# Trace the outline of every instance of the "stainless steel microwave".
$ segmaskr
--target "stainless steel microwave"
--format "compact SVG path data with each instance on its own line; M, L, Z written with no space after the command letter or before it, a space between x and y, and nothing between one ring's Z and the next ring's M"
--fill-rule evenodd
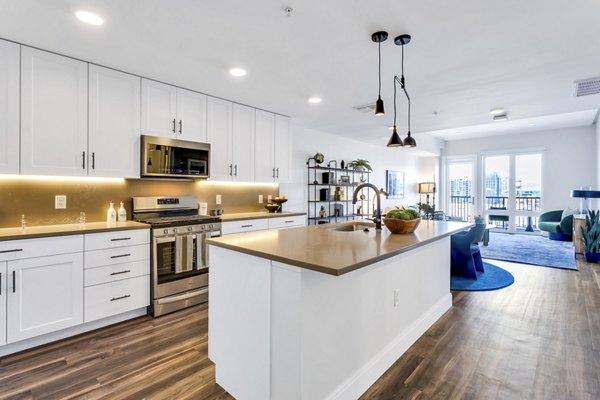
M160 137L141 135L141 177L176 178L209 178L210 156L210 144Z

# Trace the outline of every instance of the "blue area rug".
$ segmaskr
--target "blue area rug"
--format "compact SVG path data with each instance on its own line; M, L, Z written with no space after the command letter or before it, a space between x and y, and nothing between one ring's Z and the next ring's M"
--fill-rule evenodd
M514 278L511 273L499 267L483 261L485 273L477 271L477 278L476 280L459 277L451 275L451 290L470 291L486 291L497 290L508 286L514 283Z
M568 242L551 240L542 236L518 234L511 234L490 232L489 246L484 246L480 244L480 250L483 258L547 267L577 270L572 242Z

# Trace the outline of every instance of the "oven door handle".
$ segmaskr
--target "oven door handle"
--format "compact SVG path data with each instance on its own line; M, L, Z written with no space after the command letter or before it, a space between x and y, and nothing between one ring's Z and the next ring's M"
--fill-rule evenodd
M158 237L154 238L155 243L158 244L173 242L176 240L174 236L171 236L167 237Z
M166 298L162 298L157 300L157 304L162 305L193 298L207 293L208 293L208 288L203 288L203 289L190 292L175 296L170 296Z

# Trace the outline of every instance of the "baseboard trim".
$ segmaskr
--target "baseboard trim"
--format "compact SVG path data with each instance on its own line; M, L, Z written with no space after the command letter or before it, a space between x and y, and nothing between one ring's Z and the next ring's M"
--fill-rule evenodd
M405 353L411 345L415 343L440 317L452 307L452 295L448 293L431 307L428 311L403 331L391 342L378 353L367 363L329 395L327 399L333 400L342 399L354 399L358 398L393 365L393 363Z
M69 328L13 343L0 346L0 357L8 355L63 339L74 336L97 329L138 317L147 314L147 307L138 309L99 320L86 323Z

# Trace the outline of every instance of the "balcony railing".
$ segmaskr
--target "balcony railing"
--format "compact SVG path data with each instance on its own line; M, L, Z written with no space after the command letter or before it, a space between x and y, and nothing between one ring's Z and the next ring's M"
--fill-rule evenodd
M507 212L510 199L506 196L485 196L485 210L488 211L488 221L500 229L508 229L508 225L510 217ZM460 218L464 220L468 220L471 214L472 200L472 196L450 196L450 201L448 215ZM534 212L541 211L541 197L533 197L519 196L515 198L515 211L519 212L524 211L529 211ZM538 216L518 215L514 216L515 222L515 228L518 230L525 230L529 229L538 230ZM493 211L499 211L496 215Z

